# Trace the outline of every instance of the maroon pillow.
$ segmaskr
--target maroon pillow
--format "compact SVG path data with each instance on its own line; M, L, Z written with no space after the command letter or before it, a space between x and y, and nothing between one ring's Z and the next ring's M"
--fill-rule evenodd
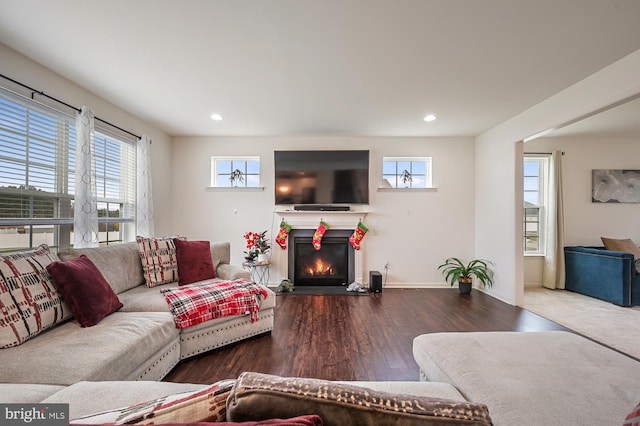
M179 286L208 279L216 278L216 274L211 254L209 241L187 241L175 238L174 242L176 249L176 256L178 267Z
M107 316L123 307L118 297L93 262L83 254L75 259L62 262L57 261L48 265L47 269L63 299L67 304L73 315L82 327L91 327Z

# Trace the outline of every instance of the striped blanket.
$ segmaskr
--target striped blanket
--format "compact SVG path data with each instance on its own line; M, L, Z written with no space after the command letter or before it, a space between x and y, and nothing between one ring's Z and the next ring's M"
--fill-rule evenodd
M262 299L267 298L267 292L263 287L247 279L238 279L230 281L220 281L191 284L179 287L160 290L168 303L177 328L183 328L201 323L205 321L225 316L250 314L251 323L257 321Z

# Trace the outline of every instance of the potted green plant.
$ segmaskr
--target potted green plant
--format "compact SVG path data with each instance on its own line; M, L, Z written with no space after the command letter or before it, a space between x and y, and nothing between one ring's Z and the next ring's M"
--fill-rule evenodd
M476 277L484 287L491 287L493 284L493 272L490 268L491 262L483 259L473 259L466 265L458 258L452 257L447 259L438 269L445 275L445 279L452 286L458 282L460 294L467 294L471 293L473 277Z

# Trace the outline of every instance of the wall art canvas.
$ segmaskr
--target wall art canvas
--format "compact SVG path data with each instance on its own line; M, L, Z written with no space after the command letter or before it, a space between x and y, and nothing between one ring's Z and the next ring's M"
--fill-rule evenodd
M640 170L593 169L592 172L592 202L597 203L640 203Z

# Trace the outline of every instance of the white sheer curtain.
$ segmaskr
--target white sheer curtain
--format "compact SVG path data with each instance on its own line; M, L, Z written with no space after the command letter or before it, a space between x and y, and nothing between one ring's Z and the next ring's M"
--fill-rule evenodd
M154 237L153 201L152 194L152 183L151 168L150 149L151 141L148 136L143 135L137 143L137 216L137 235L145 237Z
M76 161L75 184L74 215L74 248L95 247L99 245L98 232L98 222L96 176L94 133L94 113L84 105L76 117Z
M546 203L545 216L545 257L543 267L543 275L542 280L545 287L553 289L565 289L564 234L564 217L561 162L562 155L562 151L554 151L551 155L549 167L548 180L548 191Z

